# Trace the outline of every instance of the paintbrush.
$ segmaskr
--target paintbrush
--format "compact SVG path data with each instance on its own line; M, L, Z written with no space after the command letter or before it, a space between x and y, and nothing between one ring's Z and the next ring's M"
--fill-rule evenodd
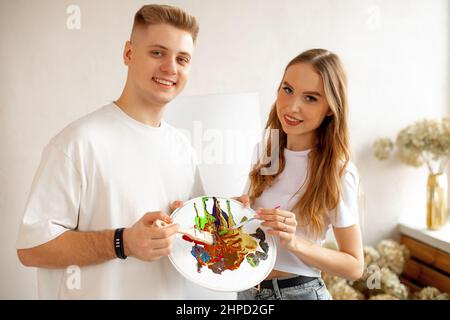
M197 228L188 228L190 229L179 228L177 232L178 233L182 234L193 240L197 242L204 243L210 245L214 244L215 240L215 239L214 235L209 232L196 229ZM157 219L156 221L155 219L154 225L158 227L165 227L169 225L165 222L161 220Z
M237 229L243 226L251 221L255 220L257 218L253 217L240 223L236 225L231 227L230 229Z
M256 217L253 217L240 223L230 228L231 229L237 229L252 221L256 219ZM281 208L280 207L280 205L279 205L274 208L275 209Z

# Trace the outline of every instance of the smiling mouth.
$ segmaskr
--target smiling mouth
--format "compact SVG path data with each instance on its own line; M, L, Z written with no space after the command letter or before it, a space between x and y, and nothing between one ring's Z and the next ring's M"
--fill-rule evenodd
M165 88L169 88L172 87L176 85L176 82L170 80L157 77L152 77L152 81L153 81L159 85L165 87Z
M291 126L296 126L303 122L305 120L298 119L288 115L284 115L284 119L287 124Z

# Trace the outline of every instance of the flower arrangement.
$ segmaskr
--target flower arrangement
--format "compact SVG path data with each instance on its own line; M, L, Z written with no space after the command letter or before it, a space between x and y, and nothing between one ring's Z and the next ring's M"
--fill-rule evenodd
M323 272L322 277L328 289L334 300L449 300L449 294L440 292L437 288L431 287L426 287L413 293L406 285L402 283L399 277L402 273L406 263L410 257L410 253L406 246L391 239L384 239L378 243L377 247L364 246L364 272L362 277L355 281L351 281ZM379 287L375 288L369 288L368 283L371 282L370 277L374 275L372 267L377 266L379 281ZM335 242L328 242L323 245L330 249L338 250Z
M428 229L437 230L441 228L447 223L448 217L448 182L446 173L446 169L450 155L450 117L445 117L439 120L424 119L416 122L401 130L398 134L395 144L400 161L412 166L419 167L426 163L428 169L427 194L427 216L426 220ZM374 156L380 160L388 159L394 147L394 143L388 138L379 138L373 143Z
M447 165L450 154L450 117L446 117L439 120L425 119L416 122L403 129L398 133L395 144L399 158L403 163L417 167L426 164L430 174L434 174L443 172ZM373 148L375 157L380 160L385 160L389 157L394 148L394 142L389 138L379 138L374 141Z

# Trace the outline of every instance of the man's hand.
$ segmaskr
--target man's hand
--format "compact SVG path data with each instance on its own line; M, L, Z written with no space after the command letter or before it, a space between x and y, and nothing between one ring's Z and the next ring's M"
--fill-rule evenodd
M125 229L123 234L125 255L132 256L144 261L154 261L170 254L175 233L176 233L180 225L176 224L172 224L173 219L163 212L148 212L130 228ZM159 219L171 225L164 227L158 227L153 225L154 221Z

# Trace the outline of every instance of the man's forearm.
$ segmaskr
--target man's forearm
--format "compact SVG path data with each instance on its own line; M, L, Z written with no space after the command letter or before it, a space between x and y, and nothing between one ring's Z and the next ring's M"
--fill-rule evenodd
M65 268L71 265L83 266L97 264L116 258L113 244L114 234L114 230L105 230L107 231L88 232L68 231L56 238L44 244L28 249L18 249L18 255L21 261L24 265L45 268Z

